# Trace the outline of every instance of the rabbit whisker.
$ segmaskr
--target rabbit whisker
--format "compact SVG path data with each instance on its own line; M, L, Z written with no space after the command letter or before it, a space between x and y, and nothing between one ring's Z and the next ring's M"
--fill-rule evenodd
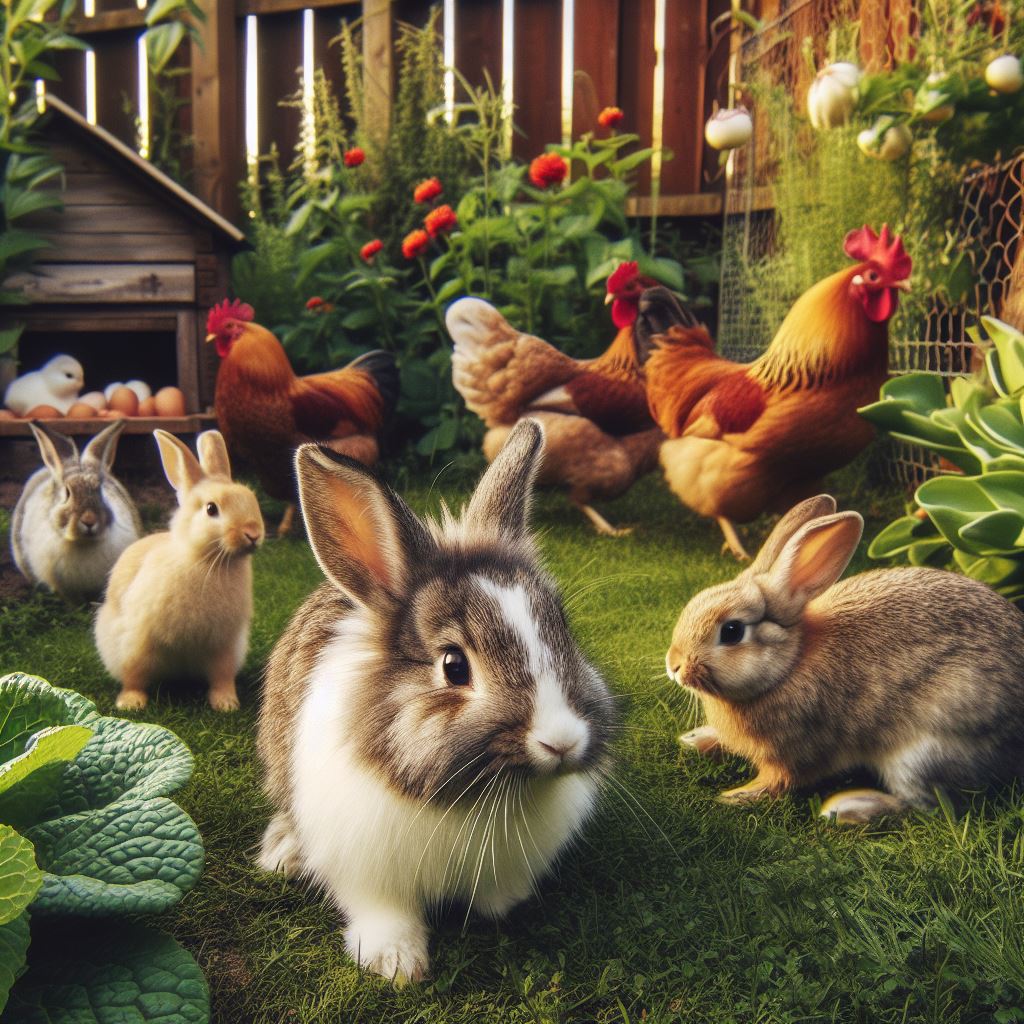
M684 864L683 859L676 849L674 845L655 818L650 814L644 806L621 780L608 773L606 779L614 791L618 791L623 798L628 798L642 813L654 827L679 861Z
M452 895L449 904L454 901L454 896L462 877L475 831L486 804L486 799L491 788L494 784L497 776L493 776L487 782L472 804L463 822L455 836L442 879L442 892L447 881L453 858L456 854L462 841L463 832L470 826L462 847L462 854L457 871L452 880ZM476 810L476 818L472 817Z
M478 773L465 789L453 800L442 814L428 838L420 855L414 874L414 878L419 876L419 872L424 858L435 835L443 823L445 819L458 803L461 798L481 779L486 769L486 765Z
M421 805L405 830L403 837L413 826L429 805L432 800L450 783L463 771L470 767L484 755L485 751L482 751L473 758L461 766L438 786L434 791L424 798Z
M500 796L507 780L507 776L501 779L501 784L494 788L483 833L481 837L480 848L474 875L474 880L463 923L463 931L466 929L478 889L486 857L488 844L490 847L493 866L494 858L493 838ZM499 778L505 766L501 766L495 776L495 780ZM494 872L495 882L497 878L495 867Z

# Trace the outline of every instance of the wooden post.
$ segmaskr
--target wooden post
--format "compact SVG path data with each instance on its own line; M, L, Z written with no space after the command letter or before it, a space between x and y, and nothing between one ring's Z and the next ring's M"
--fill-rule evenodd
M366 128L377 146L384 146L388 137L393 87L393 33L392 0L364 0L363 7L364 108Z
M238 187L244 165L243 136L238 123L239 104L237 91L240 78L234 0L198 0L207 18L201 29L201 40L191 42L192 92L192 129L194 140L194 182L197 195L228 219L237 222L239 213Z

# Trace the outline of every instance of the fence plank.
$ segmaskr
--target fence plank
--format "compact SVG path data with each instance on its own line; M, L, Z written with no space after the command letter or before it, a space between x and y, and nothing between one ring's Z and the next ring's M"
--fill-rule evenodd
M574 48L573 133L576 137L584 132L596 130L596 117L604 107L619 105L618 93L620 0L576 0L574 20Z
M653 103L653 72L655 63L654 40L654 0L633 0L628 13L624 13L620 35L619 94L626 117L625 126L640 136L642 146L650 145ZM637 177L637 190L639 194L648 194L650 189L649 163L641 168Z
M704 105L704 71L707 61L707 28L705 4L686 0L666 0L666 25L663 124L663 146L673 152L674 158L661 164L661 194L691 194L700 190L703 147L701 143Z
M60 77L60 81L46 83L47 91L59 96L75 109L84 114L86 105L85 96L85 55L80 51L68 51L56 52L53 57L54 66Z
M698 127L699 134L698 141L701 145L703 154L702 165L701 190L708 188L720 189L724 184L724 177L720 168L719 152L703 144L703 123L711 116L716 102L721 107L730 106L729 80L730 35L723 27L718 30L712 50L708 54L705 71L704 107L702 113L702 122ZM708 0L706 7L709 30L716 18L728 12L731 5L729 0Z
M258 106L260 152L267 152L272 142L276 142L282 156L282 165L287 166L295 155L294 151L299 139L303 113L299 107L281 107L281 101L295 93L300 86L303 48L302 37L302 11L261 16L258 21L258 57L259 83Z
M488 72L496 88L500 89L502 57L502 29L501 0L459 0L456 11L455 65L472 85L482 85L484 81L484 70Z
M123 141L132 146L138 141L134 119L138 110L137 30L125 30L94 37L92 43L96 53L96 78L97 122ZM131 109L125 110L126 99Z
M244 38L244 21L235 20L233 0L199 0L206 17L202 31L202 45L194 41L190 44L192 101L190 126L194 144L192 156L195 193L207 203L230 220L238 217L238 185L244 165L244 116L241 111L241 91L239 84L243 65L239 60L240 40Z
M515 7L515 64L513 94L515 107L515 121L523 134L514 136L513 149L516 155L528 159L543 151L546 144L561 142L561 87L562 3L549 0L517 0Z
M389 129L391 100L393 93L393 30L391 0L363 0L363 35L364 81L366 130L372 133L375 142L382 146L386 141Z

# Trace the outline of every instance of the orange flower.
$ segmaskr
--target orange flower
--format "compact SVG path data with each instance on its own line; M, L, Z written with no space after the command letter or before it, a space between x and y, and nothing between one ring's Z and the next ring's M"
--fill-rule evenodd
M346 167L356 167L362 164L365 159L365 153L363 149L359 147L355 147L346 151L343 156L343 160Z
M428 203L437 197L442 194L443 189L438 177L431 177L421 182L414 190L414 201L421 204Z
M532 160L529 169L529 176L532 183L539 188L545 188L550 185L562 182L568 173L569 167L565 159L556 153L545 153Z
M436 238L438 234L450 231L455 228L458 222L457 216L449 205L442 205L429 213L424 220L425 227L431 238Z
M402 242L402 252L404 257L408 260L414 259L421 255L428 247L430 242L430 238L426 230L418 229L409 233Z
M601 128L612 129L618 126L624 118L624 112L619 108L614 106L610 106L603 109L598 116L598 123Z
M367 263L372 263L376 254L382 250L383 246L383 242L379 239L373 239L367 243L361 248L360 253L361 258Z

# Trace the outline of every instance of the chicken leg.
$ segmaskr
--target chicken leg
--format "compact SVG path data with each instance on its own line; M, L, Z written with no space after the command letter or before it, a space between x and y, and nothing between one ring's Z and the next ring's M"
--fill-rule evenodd
M290 534L293 524L295 512L295 503L289 502L286 507L283 515L277 529L277 538L283 538Z
M633 531L633 527L614 527L595 509L591 506L582 502L576 501L575 503L580 510L590 521L599 535L613 537L622 537L630 535Z
M722 554L727 550L739 561L750 561L750 555L745 549L733 523L725 517L716 517L725 539L722 548Z

